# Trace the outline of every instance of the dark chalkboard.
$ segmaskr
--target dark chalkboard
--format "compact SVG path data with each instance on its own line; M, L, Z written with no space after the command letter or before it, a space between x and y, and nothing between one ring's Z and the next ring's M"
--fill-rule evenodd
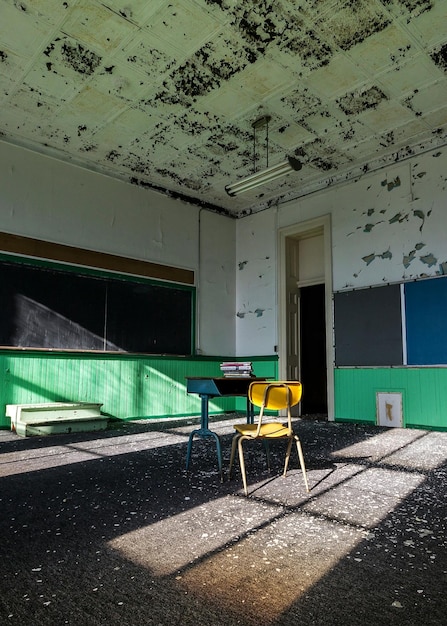
M7 347L117 351L144 353L188 355L192 353L193 303L193 288L172 285L157 284L152 281L99 276L66 270L0 261L0 345Z
M334 297L335 350L337 366L387 366L403 364L402 322L400 290L400 285L389 285L379 287L336 293Z
M447 278L441 277L432 279L422 280L405 284L406 337L407 341L407 365L447 365L447 326L446 322L447 302Z
M126 351L165 354L191 354L191 333L192 317L191 294L190 290L169 288L155 285L118 282L108 284L108 311L106 335L109 342Z

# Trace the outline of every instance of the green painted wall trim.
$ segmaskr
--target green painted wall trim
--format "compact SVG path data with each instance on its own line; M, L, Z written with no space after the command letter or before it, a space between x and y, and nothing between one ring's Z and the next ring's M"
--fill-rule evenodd
M421 428L431 430L447 430L447 367L421 367L392 367L388 368L336 368L334 372L335 402L335 421L343 421L376 423L376 392L397 392L402 394L403 426L407 428Z
M120 354L30 351L24 350L1 350L0 355L0 428L10 428L10 420L5 415L5 404L19 404L45 402L71 401L98 402L103 404L102 412L113 418L126 420L133 419L199 416L200 412L200 399L196 394L186 394L186 376L220 376L220 363L224 360L252 360L254 372L257 376L277 378L278 355L255 357L226 357L216 356L172 357ZM210 415L246 409L244 398L223 397L210 400Z

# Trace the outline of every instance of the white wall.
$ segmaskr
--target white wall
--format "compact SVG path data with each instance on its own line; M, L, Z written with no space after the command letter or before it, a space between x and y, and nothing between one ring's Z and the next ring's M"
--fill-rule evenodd
M253 356L274 354L277 338L277 306L276 237L277 221L276 210L272 209L238 220L236 243L237 247L236 258L236 338L237 354L241 356Z
M112 254L195 270L201 309L198 332L202 353L213 354L231 354L235 346L234 309L234 273L235 220L214 213L205 219L198 207L58 161L0 141L0 231ZM219 328L219 334L214 333L215 327Z
M235 282L236 220L223 217L209 211L203 210L200 215L200 266L198 295L199 328L197 344L201 354L228 356L236 355L235 320L235 297L236 289Z
M447 241L445 235L447 224L446 206L447 202L446 180L447 150L443 149L419 156L405 162L362 177L359 181L331 188L280 208L278 225L286 226L328 213L332 214L333 280L334 291L421 278L447 272Z
M330 214L332 226L332 266L334 291L408 280L447 273L447 149L441 149L389 167L376 173L366 174L358 181L332 187L300 199L239 220L237 224L237 296L237 348L239 354L271 354L276 343L277 321L275 314L268 309L275 302L278 273L276 246L278 229L287 227ZM255 310L262 310L262 316L257 316Z
M155 193L19 148L0 142L0 230L12 233L118 255L193 269L197 267L198 252L197 247L198 209Z

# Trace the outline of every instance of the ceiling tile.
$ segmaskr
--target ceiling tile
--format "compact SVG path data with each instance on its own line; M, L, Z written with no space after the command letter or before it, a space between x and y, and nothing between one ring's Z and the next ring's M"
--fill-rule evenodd
M416 90L411 96L406 99L406 105L418 116L434 111L439 108L443 108L447 100L447 81L439 81L422 89Z
M241 87L239 89L232 87L224 82L222 85L200 99L197 103L197 108L202 111L213 111L215 115L228 119L232 119L237 118L249 111L256 110L258 103L257 99L253 96L249 94Z
M41 93L54 98L54 105L56 106L73 98L82 88L85 83L85 77L79 74L71 73L64 68L62 70L60 65L57 70L50 63L47 70L42 59L42 63L35 63L24 78L24 83L34 91Z
M447 42L441 45L437 46L430 51L430 58L440 70L447 73Z
M30 58L45 44L48 33L48 26L36 17L21 10L19 3L15 4L10 4L4 1L1 6L0 23L0 50L6 48L14 52L19 55Z
M231 86L236 89L243 89L252 97L256 98L258 102L270 95L276 92L282 87L292 85L295 81L292 74L274 62L267 60L260 60L259 62L246 68L229 81Z
M348 53L349 58L367 72L374 75L379 72L383 72L387 68L396 68L402 63L409 59L420 51L420 46L400 24L390 24L383 30L374 34L362 42Z
M11 78L15 81L23 77L26 68L29 64L29 60L17 54L4 46L0 52L0 75Z
M338 125L333 127L328 133L329 140L339 144L342 149L346 150L366 140L374 135L374 131L362 121L357 118L352 119L346 115L345 115Z
M95 81L95 88L106 95L113 95L117 98L129 103L129 105L145 97L151 85L148 77L141 71L135 69L127 64L117 62L110 65L103 65L96 70Z
M15 91L12 106L20 110L38 117L47 117L51 115L52 109L52 105L51 96L46 96L25 84Z
M359 166L366 163L370 160L377 158L377 155L387 153L380 138L381 137L371 136L365 140L355 144L347 148L346 152L351 158L353 163Z
M83 82L95 72L103 60L103 56L97 52L87 47L78 41L66 35L57 35L49 42L37 57L33 69L44 72L52 73L76 82L82 80Z
M73 38L78 39L87 46L100 51L103 53L112 51L125 40L133 36L137 31L136 27L121 16L116 14L100 4L89 0L80 0L74 7L69 16L64 22L61 27L62 31Z
M19 11L26 13L28 15L53 25L60 24L66 17L70 10L70 6L68 2L62 2L59 0L25 0L20 1L16 0L13 0L13 3Z
M367 75L363 70L356 65L344 54L339 54L331 60L330 64L315 71L307 78L305 84L312 89L319 95L325 98L334 99L353 87L365 83Z
M153 114L151 115L147 112L143 112L137 109L126 109L116 117L109 123L105 124L94 131L94 139L96 144L105 144L107 150L117 150L130 145L134 142L139 140L145 133L154 132L157 125L161 123L161 119Z
M377 76L377 81L384 89L389 94L401 98L407 94L411 93L439 80L442 76L442 72L426 56L420 55L416 57L388 72Z
M413 119L400 126L397 126L391 130L382 134L379 138L381 143L386 148L392 146L400 146L410 141L414 138L423 137L427 132L427 125L424 120L419 118L417 119Z
M103 0L102 4L109 9L130 22L143 26L160 8L167 4L168 0L152 0L149 2L146 0L133 0L130 2L127 0Z
M432 130L437 131L444 127L444 130L447 126L447 105L428 113L423 115L421 119L429 126Z
M123 62L127 62L130 67L134 67L142 71L156 83L161 83L164 76L186 58L185 54L170 44L164 42L153 36L150 37L148 32L142 29L131 41L126 43L122 48L115 53L114 58L120 58Z
M205 9L185 0L178 0L174 3L168 3L159 11L155 15L148 26L149 35L154 35L159 39L166 41L189 54L196 50L207 41L213 38L221 25L210 12Z
M432 47L440 43L446 41L447 25L447 16L446 3L441 0L422 0L419 2L416 0L408 0L408 4L413 7L418 16L414 19L408 19L406 26L418 39L423 47Z
M312 140L314 136L310 131L299 125L292 122L288 122L284 121L279 127L272 129L270 136L273 142L274 142L279 146L287 150L294 149L301 144Z
M403 106L396 102L387 100L383 100L376 107L370 108L359 115L359 119L368 126L376 133L386 131L400 125L414 120L414 115L408 108Z
M91 131L98 126L102 126L107 119L112 119L118 115L120 111L124 111L124 106L122 102L113 96L106 96L92 86L87 85L76 96L71 102L61 109L59 118L69 125L76 127L80 125L85 126Z
M358 0L355 2L342 2L335 6L333 11L318 20L317 24L317 28L324 36L325 40L329 41L333 40L336 46L346 51L363 41L375 33L384 30L390 22L390 18L384 9L382 4L373 0Z

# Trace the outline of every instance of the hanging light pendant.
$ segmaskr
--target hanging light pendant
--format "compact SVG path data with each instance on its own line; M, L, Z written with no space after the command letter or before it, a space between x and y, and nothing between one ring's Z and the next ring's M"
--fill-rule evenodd
M225 186L226 192L233 197L262 185L266 184L279 178L293 171L299 171L302 167L301 162L292 157L288 157L285 161L277 165L268 167L268 125L270 120L270 116L263 116L255 121L252 125L253 129L254 149L254 166L255 172L251 175L233 184ZM263 170L256 172L256 131L265 126L266 128L266 142L267 168Z

